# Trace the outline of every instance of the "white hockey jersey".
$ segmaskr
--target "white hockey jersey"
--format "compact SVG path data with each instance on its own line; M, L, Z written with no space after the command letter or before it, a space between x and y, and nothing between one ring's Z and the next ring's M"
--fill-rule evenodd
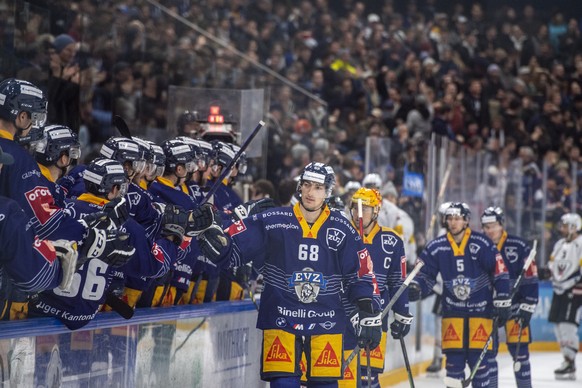
M569 242L564 238L557 241L551 254L549 266L552 274L552 281L553 289L556 294L560 295L572 288L580 281L582 277L581 273L582 257L582 235Z

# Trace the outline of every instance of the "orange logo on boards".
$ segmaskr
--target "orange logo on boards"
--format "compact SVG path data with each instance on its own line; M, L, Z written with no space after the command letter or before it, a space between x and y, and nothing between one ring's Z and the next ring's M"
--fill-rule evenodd
M481 324L476 331L474 337L473 335L472 341L479 341L484 342L488 340L489 335L485 329L484 328L482 324Z
M444 336L443 337L443 341L458 341L461 339L460 338L456 332L452 324L449 324Z
M339 362L336 354L331 346L329 342L328 342L324 349L317 360L314 366L317 367L335 367L339 365Z
M287 351L283 345L278 337L276 337L267 354L266 361L274 361L291 362L291 359Z

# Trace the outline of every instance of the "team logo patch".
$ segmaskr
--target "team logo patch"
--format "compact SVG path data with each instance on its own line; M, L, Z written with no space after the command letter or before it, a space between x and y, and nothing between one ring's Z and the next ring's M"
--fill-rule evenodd
M129 192L131 193L127 193L126 196L132 206L137 206L139 203L141 199L141 195L139 193L133 192Z
M337 251L339 247L343 241L345 237L345 233L338 229L334 228L328 228L326 234L326 241L329 249L335 251Z
M164 263L165 260L164 255L162 250L157 243L154 242L154 244L152 246L151 252L156 260L161 263Z
M231 236L233 236L243 232L246 230L246 226L243 221L244 220L239 220L231 225L227 230L227 233Z
M358 273L358 277L360 278L367 274L373 274L373 263L371 259L370 255L367 249L363 249L363 250L358 251L358 256L360 265Z
M51 265L53 264L56 259L56 253L55 249L50 242L36 238L33 244L34 249L38 251L45 260Z
M453 292L457 299L463 301L468 299L470 295L472 287L472 282L469 278L465 278L462 274L453 279L452 282Z
M310 303L315 302L320 290L325 290L327 282L321 272L314 272L314 270L310 268L305 268L301 271L294 272L291 278L289 278L289 287L293 287L300 302L305 303Z
M397 243L397 239L395 236L391 235L382 235L381 238L382 245L382 249L387 253L393 253L393 247L395 247L396 243Z
M37 186L29 191L25 193L25 197L35 216L39 221L41 225L44 225L53 215L57 210L57 209L54 203L54 200L50 191L47 187L41 186Z
M327 330L331 330L336 324L336 322L326 321L327 322L319 323L319 324L323 329Z
M449 325L446 330L444 335L443 336L443 341L458 341L461 339L460 338L452 324L449 324Z
M477 328L477 329L473 337L472 336L472 341L482 342L486 342L488 340L489 334L485 329L482 324Z
M480 247L479 245L474 243L470 243L469 245L469 249L471 253L471 255L476 255L480 249Z
M510 263L514 263L517 261L518 257L518 253L516 247L505 247L504 250L505 256Z
M496 257L496 269L495 274L497 275L499 274L508 272L502 257L501 254L497 254Z

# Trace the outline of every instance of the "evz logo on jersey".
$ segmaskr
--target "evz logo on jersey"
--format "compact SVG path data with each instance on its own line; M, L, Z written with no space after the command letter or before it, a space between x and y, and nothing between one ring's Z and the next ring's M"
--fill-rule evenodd
M510 263L515 263L518 259L518 255L517 248L515 247L505 247L504 250L505 256Z
M37 186L29 191L25 193L25 197L29 204L35 216L39 221L42 226L53 216L53 214L58 210L55 205L49 189L43 186Z
M345 233L338 229L334 228L328 228L327 230L326 237L326 241L329 248L331 250L337 251L339 247L343 241L345 237Z
M391 235L383 235L381 236L382 248L385 252L390 254L393 253L393 249L388 248L390 247L394 247L395 246L397 242L397 238L395 236Z
M457 299L463 301L468 299L470 295L472 287L471 283L471 279L467 278L466 279L463 275L459 275L454 279L452 281L453 292Z
M291 278L289 278L289 287L293 287L299 300L303 303L310 303L315 302L320 290L325 290L327 282L321 272L315 272L310 268L304 268L303 270L294 272Z

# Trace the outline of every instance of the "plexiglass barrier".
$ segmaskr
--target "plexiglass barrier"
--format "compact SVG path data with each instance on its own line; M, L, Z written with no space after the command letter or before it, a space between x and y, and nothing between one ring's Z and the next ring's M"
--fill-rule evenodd
M82 330L71 332L55 319L45 318L0 323L0 377L4 387L160 387L164 386L205 387L259 387L264 386L259 377L261 334L255 327L257 313L254 305L249 301L236 302L219 302L197 306L180 306L172 308L138 309L132 319L127 321L113 313L103 313Z

